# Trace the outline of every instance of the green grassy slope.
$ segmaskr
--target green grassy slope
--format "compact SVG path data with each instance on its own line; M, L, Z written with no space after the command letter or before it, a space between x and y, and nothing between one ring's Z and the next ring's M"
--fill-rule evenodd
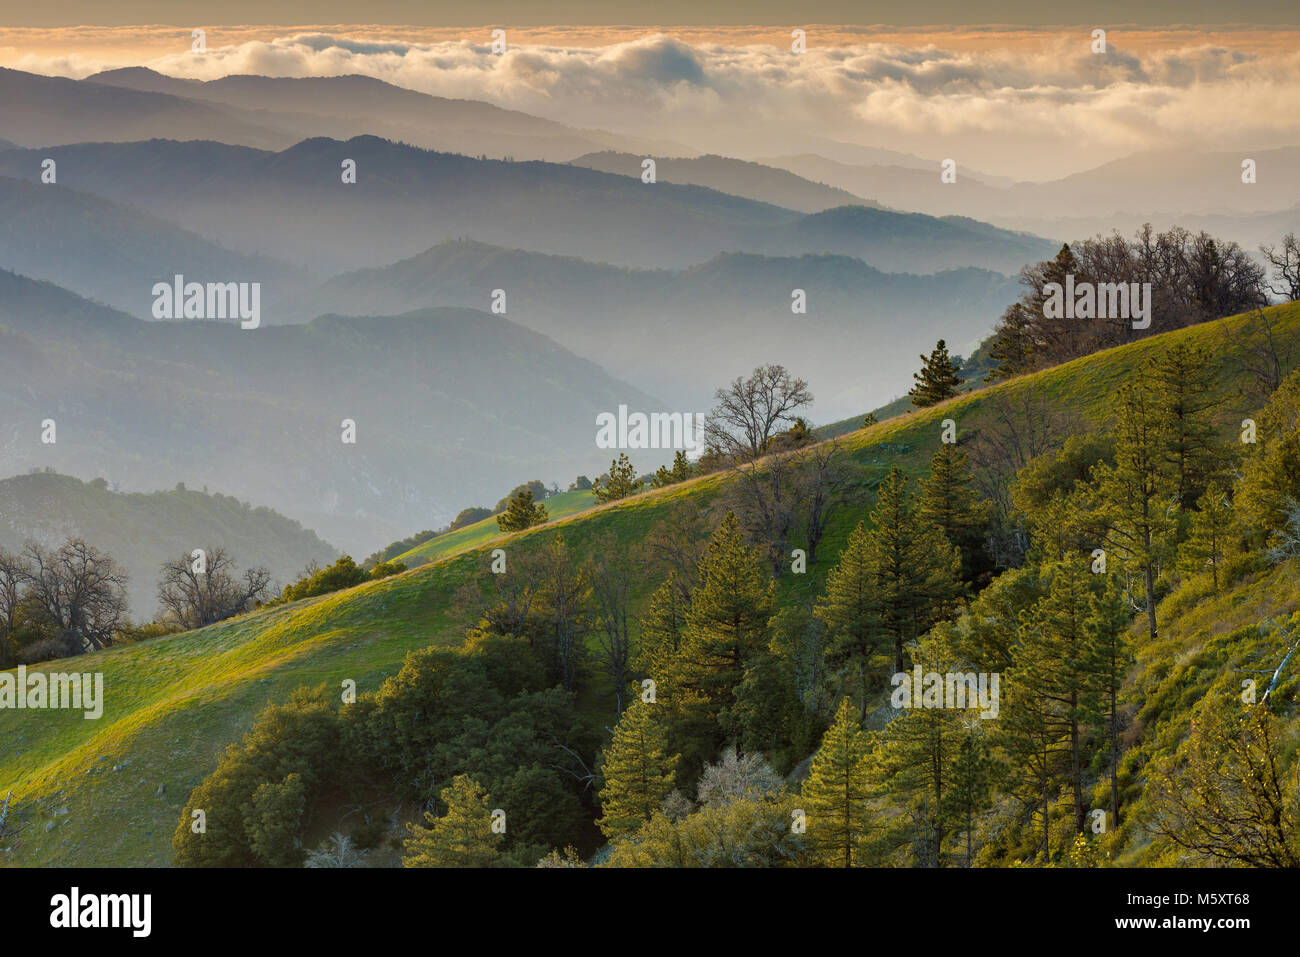
M1134 725L1143 737L1121 760L1121 785L1128 818L1139 823L1130 829L1116 862L1124 866L1176 866L1187 862L1165 844L1154 844L1144 827L1149 806L1143 786L1142 768L1152 759L1173 753L1188 733L1193 707L1208 695L1218 694L1224 702L1233 702L1241 692L1242 679L1255 678L1260 698L1291 639L1281 637L1268 620L1293 635L1300 626L1300 584L1291 565L1250 569L1214 593L1208 574L1197 576L1166 597L1158 607L1159 636L1153 643L1139 621L1134 624L1133 643L1136 661L1126 683L1125 698L1134 711ZM1293 706L1284 721L1286 730L1280 739L1285 765L1293 766L1300 744L1300 714ZM1292 666L1284 672L1272 701L1295 702L1300 676ZM1105 782L1100 780L1094 806L1105 806Z
M264 610L202 630L110 650L63 663L64 669L103 671L106 700L103 718L89 722L76 713L0 711L0 796L12 787L21 834L0 838L0 862L8 864L163 865L170 860L170 839L188 791L214 768L220 751L249 728L258 710L300 685L355 679L360 691L372 690L399 666L406 651L432 643L457 643L466 624L452 609L452 597L462 584L488 572L491 547L528 548L560 533L581 558L601 536L612 535L617 546L636 546L668 511L683 500L701 511L709 510L728 477L712 475L557 519L525 533L482 542L462 541L460 550L401 575L317 599ZM822 546L822 559L804 576L784 576L783 599L815 595L853 525L867 516L873 484L895 462L913 471L923 469L939 439L942 419L953 418L964 436L988 423L995 401L1021 399L1030 390L1058 409L1099 425L1108 419L1115 387L1142 361L1179 339L1213 348L1221 422L1226 433L1261 402L1250 394L1240 358L1253 333L1250 317L1235 317L1153 338L977 392L843 436L839 444L856 480L853 500L835 515ZM1300 305L1271 309L1274 337L1294 341L1300 334ZM656 583L645 579L632 597L640 605Z
M506 537L500 530L495 515L480 521L430 539L390 560L403 563L412 568L475 548ZM594 495L589 491L564 492L554 495L544 501L550 520L567 517L589 508L594 504Z

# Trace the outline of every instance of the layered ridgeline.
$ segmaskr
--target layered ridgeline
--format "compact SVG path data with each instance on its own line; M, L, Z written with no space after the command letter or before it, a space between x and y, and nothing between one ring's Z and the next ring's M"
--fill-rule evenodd
M363 76L291 78L234 75L207 82L169 77L144 68L108 70L80 81L0 69L0 125L14 142L30 147L93 141L118 142L159 138L179 140L207 139L259 148L282 149L310 136L329 136L345 139L365 133L423 146L486 155L564 161L596 149L640 149L644 144L638 139L589 130L578 131L555 122L479 101L447 99L419 93Z
M128 614L134 622L151 620L158 608L157 585L162 564L190 554L195 548L222 549L242 566L263 566L280 585L295 580L308 564L326 565L338 556L337 550L297 522L267 508L253 506L228 495L183 487L147 493L129 493L112 489L104 478L85 482L70 476L43 472L0 479L0 549L18 553L28 538L53 549L69 539L80 538L112 557L127 575Z
M575 165L621 175L643 178L650 173L645 161L653 158L655 179L660 182L701 186L810 214L843 205L880 205L846 190L804 178L784 169L713 154L696 157L656 157L604 151L581 156L571 161Z
M176 274L222 282L240 280L260 283L260 309L269 317L288 309L303 291L318 281L311 274L270 257L236 252L163 220L130 207L59 185L0 176L0 268L53 283L141 318L152 317L156 282L172 283Z
M777 355L795 373L815 377L813 415L824 421L878 406L901 391L917 355L945 336L957 351L967 352L992 329L994 319L1020 292L1019 284L1002 274L978 269L951 270L927 276L882 272L848 256L820 255L776 258L730 252L685 270L635 270L466 241L450 241L385 268L353 271L327 281L305 296L297 314L304 319L329 310L352 314L393 313L431 305L485 308L495 287L506 286L509 318L553 338L649 393L672 400L672 407L705 411L712 407L714 389ZM806 312L793 312L792 290L803 290ZM864 370L887 370L886 374L864 375Z
M331 701L346 678L370 692L398 670L405 653L431 645L459 646L473 617L456 598L466 585L492 586L492 548L504 548L511 563L525 561L561 537L572 555L584 557L638 548L664 527L697 516L705 528L718 523L737 482L724 471L592 509L518 534L481 541L402 575L326 596L253 613L197 632L171 636L77 659L77 667L105 674L105 715L95 723L66 712L45 712L39 721L0 711L0 733L11 745L0 758L0 790L14 789L22 832L4 853L7 863L166 864L188 794L215 768L221 750L249 729L254 716L270 701L284 701L293 689L325 681ZM926 471L950 418L968 450L1007 444L1008 422L1023 443L1045 442L1045 434L1113 425L1116 391L1145 363L1179 344L1210 350L1202 381L1209 383L1213 422L1223 439L1235 442L1242 423L1267 401L1259 386L1256 348L1266 341L1258 316L1241 316L1178 330L984 389L841 437L833 459L846 469L846 504L832 513L818 556L805 575L783 574L777 582L777 608L792 608L820 594L855 525L866 519L880 482L896 464L914 476ZM1179 591L1162 606L1159 646L1144 640L1145 619L1135 622L1131 637L1138 661L1121 694L1140 688L1141 723L1128 725L1146 749L1121 775L1125 807L1141 797L1141 761L1168 752L1186 735L1191 711L1207 688L1245 654L1248 664L1261 637L1256 616L1238 609L1223 631L1214 616L1263 597L1277 622L1300 609L1300 596L1278 583L1286 568L1223 582L1227 592L1212 597L1201 585ZM649 595L666 576L661 566L638 566L630 583L632 620L646 613ZM608 686L594 671L579 701L597 728L609 722ZM1275 341L1292 344L1300 333L1300 308L1293 305L1265 311ZM1120 831L1116 850L1131 861L1151 847L1149 834L1134 828ZM304 839L312 847L340 825L334 810L322 809Z
M443 98L392 85L368 76L282 77L235 75L205 81L168 77L144 67L109 70L87 77L84 82L170 95L241 111L253 110L260 121L299 139L320 135L344 140L365 133L426 148L467 154L561 162L600 145L649 148L640 138L591 130L576 130L557 122L481 101Z
M60 184L133 206L243 253L272 255L324 274L378 266L416 255L445 239L468 237L491 244L544 251L637 268L683 268L727 250L782 256L829 252L859 258L880 270L922 272L970 266L1011 273L1054 252L1055 244L1028 234L997 229L978 222L849 205L807 214L697 186L655 183L566 164L500 161L427 151L368 135L342 141L314 137L276 153L210 142L93 143L0 153L0 174L37 181L44 158L57 161ZM355 165L355 183L343 182L348 161Z
M1159 230L1176 224L1195 230L1203 229L1252 248L1262 243L1275 244L1284 234L1300 229L1300 206L1293 186L1300 174L1300 145L1249 151L1258 174L1255 182L1243 182L1243 154L1205 150L1147 150L1051 181L1000 183L958 169L956 181L938 187L937 164L918 165L895 161L873 163L812 153L763 158L758 162L895 207L936 215L963 215L1015 229L1064 238L1117 231L1127 235L1149 221Z
M594 446L596 415L624 404L641 409L662 408L656 401L552 341L503 317L465 309L429 309L388 317L323 316L304 325L242 329L237 321L143 321L81 299L57 287L0 271L0 323L12 345L1 354L0 399L6 409L2 438L7 475L44 467L85 478L103 477L128 489L207 486L274 509L319 532L327 541L359 557L416 529L446 524L467 502L502 495L528 474L569 475L577 468L596 476L609 462ZM55 420L56 442L43 442L43 421Z

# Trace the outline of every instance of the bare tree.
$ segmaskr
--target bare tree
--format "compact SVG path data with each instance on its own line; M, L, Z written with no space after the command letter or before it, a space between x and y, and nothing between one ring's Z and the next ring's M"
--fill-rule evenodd
M544 611L543 637L549 645L562 687L567 691L576 690L578 666L583 650L583 641L588 625L586 613L590 597L590 585L582 565L575 559L561 535L557 535L540 553L541 589Z
M688 601L699 582L699 564L707 551L707 543L712 531L709 523L694 504L679 501L670 510L665 518L652 527L644 542L646 558L658 578L664 578L672 571L683 600Z
M464 617L495 634L506 636L525 637L535 643L535 620L543 585L542 563L536 553L520 548L511 548L504 572L488 574L488 587L486 591L477 585L467 583L458 590L454 599L454 607Z
M706 421L705 430L708 443L718 452L737 458L755 459L767 452L771 439L781 424L793 422L797 410L811 402L813 397L804 380L792 377L783 366L768 364L755 369L748 379L737 377L730 386L718 389L715 395L718 403Z
M723 497L728 510L734 512L744 528L748 539L766 550L774 577L779 577L784 567L790 539L796 528L798 519L798 492L800 464L799 453L782 453L769 456L760 463L754 459L737 459L734 468L738 479Z
M591 583L597 624L597 637L603 665L612 684L617 716L622 714L624 696L630 677L633 647L629 626L631 574L633 560L627 549L619 545L609 533L595 543L593 551L600 559L588 561L587 576Z
M980 424L969 447L973 483L984 500L992 503L998 540L988 542L990 553L999 567L1010 567L1018 564L1027 546L1027 532L1016 524L1011 497L1011 488L1017 473L1034 458L1058 447L1071 435L1083 430L1079 422L1054 410L1050 403L1042 401L1035 386L1027 385L1017 391L1004 390L989 397L987 404L989 422Z
M839 443L833 440L810 447L803 453L798 479L797 495L803 506L803 527L809 565L816 563L817 551L831 514L841 504L849 476L839 455Z
M271 575L265 568L247 569L240 579L234 576L235 563L222 547L203 550L201 555L184 555L163 565L161 578L158 583L158 599L165 614L184 630L200 628L244 612L267 595Z
M8 668L13 662L13 656L16 652L14 635L17 628L19 608L24 598L23 591L24 584L30 577L27 567L21 556L10 554L0 549L0 668Z
M1238 364L1253 386L1249 391L1258 396L1267 397L1276 391L1292 366L1293 344L1289 338L1275 335L1273 324L1263 309L1256 309L1252 317L1251 335L1241 337L1245 340ZM1257 326L1263 334L1254 333ZM1285 345L1278 341L1283 338Z
M1262 245L1259 249L1273 271L1268 287L1270 292L1288 302L1300 300L1300 242L1292 231L1284 237L1280 248Z
M1263 703L1239 708L1213 702L1194 718L1188 739L1176 754L1156 760L1148 770L1147 791L1153 804L1149 829L1204 860L1253 866L1294 868L1300 865L1300 803L1295 768L1286 771L1274 719Z
M25 543L24 556L29 566L28 592L56 631L62 648L69 654L106 647L112 644L114 634L120 626L126 608L125 577L112 558L79 539L72 539L53 552L33 541Z

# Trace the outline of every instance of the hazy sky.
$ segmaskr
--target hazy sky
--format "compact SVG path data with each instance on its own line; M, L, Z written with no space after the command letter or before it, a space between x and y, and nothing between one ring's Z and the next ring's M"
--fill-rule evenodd
M806 25L807 51L793 54L790 25L672 26L517 26L506 17L507 51L499 56L490 49L490 26L347 24L276 26L214 22L197 17L187 26L0 27L0 66L80 79L107 68L143 64L167 75L204 79L254 73L275 76L362 74L438 96L483 100L583 128L606 129L697 149L749 156L820 152L824 140L893 149L1019 179L1050 180L1145 149L1261 150L1300 143L1300 30L1233 25L1132 27L1098 22L1107 32L1105 54L1093 52L1090 24L1061 27L867 27ZM375 15L403 4L371 4L355 9L324 2L312 11ZM113 4L117 15L156 10L158 4ZM427 21L430 7L463 11L464 4L409 4ZM206 29L206 51L191 50L191 27ZM904 5L921 21L943 4ZM260 11L293 11L295 4L262 3ZM171 13L209 5L182 2L166 4ZM1270 5L1243 3L1232 7L1238 16ZM247 5L227 2L220 9L231 19ZM748 17L776 7L760 4L744 8ZM678 7L659 3L650 7L666 17ZM1200 4L1177 4L1186 20ZM1009 3L995 7L1009 15L1021 5ZM579 6L546 5L547 13Z
M1247 23L1262 24L1296 24L1300 19L1295 0L1237 0L1227 3L1193 0L1097 0L1083 5L1076 0L848 0L729 0L661 0L624 4L607 0L373 0L63 0L0 0L0 25L21 26L219 23L282 24L357 22L446 26L483 24L492 21L517 25L566 24L629 24L636 25L833 23L902 25L996 23L1029 25L1074 24L1099 20L1150 25Z

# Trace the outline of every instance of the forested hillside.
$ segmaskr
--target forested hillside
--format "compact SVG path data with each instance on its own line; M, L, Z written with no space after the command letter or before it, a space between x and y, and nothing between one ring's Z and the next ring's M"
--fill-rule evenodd
M817 444L795 429L762 440L767 455L484 542L393 578L81 659L119 689L96 724L53 712L40 726L0 724L16 747L0 761L0 791L13 787L23 831L4 853L15 862L238 864L362 863L453 864L998 864L1209 863L1234 846L1260 848L1255 864L1294 864L1294 633L1300 594L1294 589L1297 385L1294 353L1300 310L1294 304L1181 329L1026 375ZM979 676L977 707L901 706L899 692L917 666L923 674ZM108 826L130 806L135 827ZM206 833L192 830L194 809L206 812Z

